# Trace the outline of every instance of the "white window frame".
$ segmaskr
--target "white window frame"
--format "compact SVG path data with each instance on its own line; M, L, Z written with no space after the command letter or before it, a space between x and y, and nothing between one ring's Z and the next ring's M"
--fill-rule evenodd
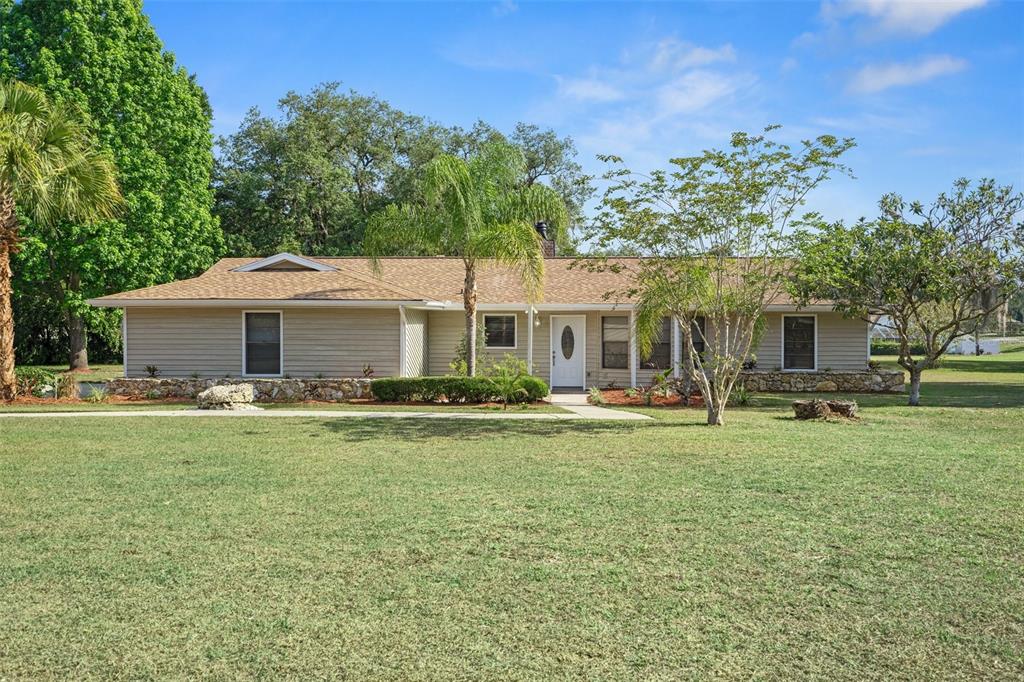
M283 310L278 310L257 309L255 310L243 310L241 318L242 332L242 337L241 352L242 356L241 377L246 378L279 378L283 377L285 372L284 361L284 335ZM250 374L246 372L247 366L246 349L247 345L246 332L246 315L252 313L265 313L269 314L276 313L279 317L279 366L280 372L276 374Z
M819 324L818 315L815 313L790 313L781 315L780 332L780 363L781 371L786 372L817 372L819 364L818 356L819 352L819 343L818 336ZM785 366L785 319L788 317L810 317L814 319L814 368L795 368L787 369Z
M484 345L485 349L504 350L516 350L518 345L518 313L493 313L491 314L485 314L482 316L484 327ZM486 320L490 317L513 317L513 346L496 346L488 344L486 338Z

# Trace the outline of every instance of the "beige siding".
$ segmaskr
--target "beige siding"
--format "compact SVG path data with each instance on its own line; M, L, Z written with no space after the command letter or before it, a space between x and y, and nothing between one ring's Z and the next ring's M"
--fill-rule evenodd
M406 319L406 373L410 376L422 376L427 374L428 344L428 316L427 311L407 309L405 313Z
M242 318L240 310L212 308L132 308L126 309L127 373L129 377L146 377L145 367L150 365L158 368L162 377L188 377L195 371L205 378L223 377L227 374L238 377L241 373Z
M293 377L310 377L319 374L326 376L362 376L364 364L372 366L375 376L393 376L399 374L399 312L397 308L389 309L300 308L284 310L284 372Z
M463 336L465 327L465 315L460 311L430 311L428 317L428 360L427 367L429 374L438 376L448 374L458 346ZM495 361L501 360L507 353L527 361L527 316L525 312L518 313L500 313L502 314L516 314L516 349L483 349L480 355ZM482 326L484 313L478 313L478 325Z
M208 378L242 375L242 308L164 308L130 308L127 312L127 341L128 377L146 376L145 365L156 365L163 377L184 377L196 372ZM284 373L292 377L335 376L361 376L364 364L371 364L377 376L396 375L399 369L399 320L397 309L292 308L283 310Z
M868 361L867 352L868 324L861 320L843 318L841 314L833 312L823 313L793 313L800 314L817 315L817 370L864 370ZM769 370L782 367L782 313L768 313L766 317L766 325L764 335L756 352L759 369Z

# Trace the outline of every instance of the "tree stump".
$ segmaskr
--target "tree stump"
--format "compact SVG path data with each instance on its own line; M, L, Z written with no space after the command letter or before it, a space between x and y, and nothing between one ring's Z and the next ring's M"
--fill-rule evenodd
M857 419L858 404L854 401L842 400L831 400L827 401L818 399L802 400L793 401L792 405L797 420L826 419L832 416L836 416L851 419Z
M848 419L856 419L857 415L858 405L855 401L841 400L828 400L827 404L832 413Z
M820 399L814 399L812 400L801 400L793 401L792 406L794 410L796 419L801 420L822 419L826 419L833 414L828 402Z

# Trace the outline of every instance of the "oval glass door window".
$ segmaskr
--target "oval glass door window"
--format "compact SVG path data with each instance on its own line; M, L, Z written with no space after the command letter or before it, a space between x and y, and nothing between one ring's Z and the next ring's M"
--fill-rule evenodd
M571 359L574 351L574 334L571 326L566 325L563 330L561 336L561 346L563 357L567 360Z

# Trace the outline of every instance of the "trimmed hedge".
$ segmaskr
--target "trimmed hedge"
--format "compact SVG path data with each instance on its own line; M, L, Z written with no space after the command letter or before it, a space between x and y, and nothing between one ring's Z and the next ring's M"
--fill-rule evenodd
M486 377L443 376L434 377L383 378L374 380L370 387L375 398L383 402L401 402L418 401L427 402L478 403L497 401L499 397L496 385ZM520 384L527 392L521 398L521 402L531 402L543 399L549 392L549 387L543 380L532 376L523 376Z

